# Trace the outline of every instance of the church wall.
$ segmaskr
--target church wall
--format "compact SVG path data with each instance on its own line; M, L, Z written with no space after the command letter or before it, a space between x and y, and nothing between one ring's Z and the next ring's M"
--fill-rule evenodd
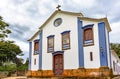
M99 53L100 55L99 50L99 45L98 32L98 23L96 22L91 21L87 21L83 20L83 26L90 24L94 24L93 29L93 35L94 41L94 45L86 46L84 46L84 64L85 68L99 68L100 66L100 58ZM90 60L90 52L94 53L93 54L93 61Z
M92 77L105 77L112 76L112 72L113 70L113 74L116 75L120 74L120 61L116 53L110 52L109 47L109 34L105 26L104 22L96 22L102 20L102 19L99 20L97 19L87 18L75 16L74 13L61 13L61 11L55 13L46 21L40 29L40 35L39 33L38 35L39 31L29 40L30 42L30 53L29 58L30 56L29 70L27 74L28 77L52 77L56 76L60 74L61 77ZM62 49L62 38L61 33L67 33L65 32L70 33L70 50L69 48L65 50ZM48 53L47 47L48 37L49 37L52 36L54 37L54 52L50 52ZM59 64L59 67L62 67L61 64L62 60L62 56L63 56L63 69L62 73L59 71L59 74L56 74L56 68L58 68L58 64ZM54 26L54 21L58 18L62 18L62 24L58 26ZM39 50L39 53L34 54L34 45L35 41L36 43L36 48L35 50L38 52ZM55 63L59 61L59 63L58 63L54 65L55 67L53 68L53 55L55 60L56 59ZM88 32L85 35L85 42L82 37L84 33L84 32ZM38 40L35 39L41 39L39 40L40 44L39 43L40 47L38 49ZM92 29L93 31L93 40L91 40L92 38ZM60 53L60 55L56 55L56 53ZM111 63L110 60L110 54L111 56ZM112 69L108 69L111 67L112 67ZM61 70L62 70L62 68L60 69L57 70ZM88 36L90 33L90 37ZM84 41L84 45L83 43ZM92 55L91 53L92 51ZM105 60L105 64L104 62Z
M59 13L53 18L52 18L50 22L44 27L43 32L43 52L42 56L43 54L42 58L43 56L42 63L42 69L45 70L52 70L52 65L53 61L52 57L52 53L47 53L47 37L50 35L55 35L54 38L54 51L62 51L62 46L61 33L65 31L70 31L70 49L66 50L64 50L64 69L77 69L78 67L78 43L77 39L78 41L77 28L77 18L76 16L72 16ZM56 27L53 24L54 20L58 18L62 18L62 24L60 26Z
M31 70L38 70L39 68L39 54L35 55L34 54L34 41L35 39L39 39L39 36L38 36L35 38L34 39L32 42L32 53L31 58L32 56L31 61ZM36 65L34 64L35 62L36 59Z
M84 67L79 67L79 62L78 41L78 34L79 36L78 27L77 16L65 15L66 14L57 13L45 26L44 28L43 26L42 32L43 36L41 37L42 39L42 45L40 45L42 48L41 56L39 54L35 55L34 54L34 41L35 39L39 39L40 36L39 35L33 39L32 44L31 64L30 68L31 68L29 72L29 76L38 77L52 77L56 75L53 72L53 56L52 54L53 52L49 53L48 54L47 47L47 37L51 35L54 35L54 52L55 52L58 51L64 51L63 55L64 71L62 75L60 76L64 77L68 77L66 76L73 77L71 76L86 77L93 77L106 76L110 76L111 74L111 72L109 68L110 66L110 60L109 53L110 55L109 48L108 33L106 28L106 34L107 52L108 67L107 66L107 65L105 66L100 67L100 52L99 41L98 26L98 22L83 20L82 19L83 26L90 25L90 24L94 24L93 27L93 34L94 44L92 45L87 46L83 46L84 59L83 60L81 59L84 63ZM61 33L65 31L70 31L70 49L66 50L62 50L62 40ZM116 56L117 55L111 54L112 56L112 63L113 74L116 75L120 74L120 63L119 65L118 60ZM53 25L55 19L57 19L58 18L62 18L62 23L60 26L56 27ZM90 52L92 52L93 56L93 60L91 62L90 57ZM115 71L113 68L114 68L113 63L114 60L115 62ZM34 63L36 59L36 66ZM41 59L40 61L39 57L42 57ZM41 62L42 60L42 63L38 63ZM81 25L82 27L82 24Z
M106 30L106 39L107 51L107 55L108 65L109 69L111 67L110 58L110 50L109 43L110 45L109 40L109 32L107 31L107 27Z

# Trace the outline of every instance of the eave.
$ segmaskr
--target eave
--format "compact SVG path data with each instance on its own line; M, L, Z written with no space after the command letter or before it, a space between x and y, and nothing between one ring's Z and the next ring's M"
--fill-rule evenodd
M84 17L79 17L81 21L82 20L92 21L99 22L105 22L106 27L109 32L112 31L109 23L107 18L105 18L107 17L98 19L94 18Z
M31 41L38 35L40 35L38 34L42 31L40 30L38 30L31 38L26 41Z

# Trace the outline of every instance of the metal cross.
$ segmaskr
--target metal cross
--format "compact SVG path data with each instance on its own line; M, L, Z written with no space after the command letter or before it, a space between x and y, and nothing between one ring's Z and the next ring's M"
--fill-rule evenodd
M61 11L61 8L60 10L61 5L58 5L56 8L59 10L57 11Z

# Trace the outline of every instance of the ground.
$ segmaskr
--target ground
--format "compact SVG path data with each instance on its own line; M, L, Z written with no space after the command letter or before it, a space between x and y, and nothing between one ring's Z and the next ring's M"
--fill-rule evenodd
M23 76L19 76L17 77L13 77L1 78L4 79L27 79L27 77ZM116 76L118 77L112 78L113 79L120 79L120 76ZM28 78L31 79L43 79L41 78ZM56 78L51 78L54 79ZM44 79L45 79L45 78L44 77ZM47 77L47 79L48 79L48 78ZM67 77L67 79L68 79L68 78Z
M4 79L27 79L27 77L23 76L19 76L17 77L13 77L1 78Z

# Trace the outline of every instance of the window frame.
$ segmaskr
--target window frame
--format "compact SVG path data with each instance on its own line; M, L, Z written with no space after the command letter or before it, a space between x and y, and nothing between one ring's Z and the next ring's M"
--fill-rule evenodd
M93 52L90 52L90 61L93 61Z
M53 23L55 27L57 27L61 25L62 23L62 18L59 18L55 19Z
M54 52L54 35L51 35L47 37L47 52L49 53ZM51 47L49 45L49 41L51 38L53 42L53 46ZM50 49L48 48L52 48L52 51L48 50Z
M35 40L34 41L34 55L38 55L40 51L40 41L41 40L37 39ZM36 51L36 43L38 43L38 49ZM37 53L36 54L36 52L37 52Z
M66 50L70 49L70 31L65 31L61 33L61 34L62 40L61 38L62 42L62 50ZM63 42L64 38L65 40L64 35L66 35L66 33L69 41L69 43L64 44L64 40ZM68 45L68 47L66 48L63 46Z
M90 46L94 45L94 36L93 25L95 24L90 24L92 25L87 25L83 27L83 46ZM92 39L90 39L86 40L85 37L86 34L85 33L86 30L90 30L89 29L92 31L91 35L92 33L91 37L92 35ZM86 42L86 43L85 44L85 42Z

